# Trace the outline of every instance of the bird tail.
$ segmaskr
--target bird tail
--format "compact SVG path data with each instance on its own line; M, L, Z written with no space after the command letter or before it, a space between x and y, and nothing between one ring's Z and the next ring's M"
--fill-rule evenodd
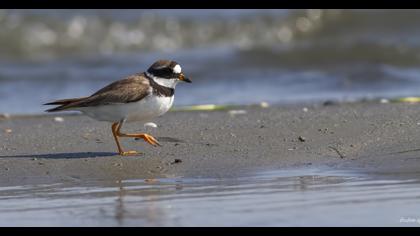
M59 106L46 110L46 112L56 112L64 110L68 108L73 104L77 102L79 102L85 99L87 97L81 97L83 98L78 98L64 99L58 100L51 102L43 104L44 105L59 105Z

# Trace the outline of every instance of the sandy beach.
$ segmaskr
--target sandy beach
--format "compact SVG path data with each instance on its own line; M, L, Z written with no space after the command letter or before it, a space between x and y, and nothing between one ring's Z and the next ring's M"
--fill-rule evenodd
M139 123L129 123L124 127L126 131L135 132L145 131L155 136L161 143L163 147L154 147L147 144L142 140L124 139L123 144L126 149L142 151L143 155L126 157L116 156L116 148L108 123L95 121L85 116L60 114L40 116L25 116L4 118L0 119L0 185L16 185L90 180L145 179L172 177L200 178L205 177L214 178L236 176L262 170L274 170L308 166L317 166L335 169L351 169L371 173L385 173L394 174L420 171L420 110L416 105L406 104L383 104L371 102L324 105L298 105L263 108L259 107L242 107L240 112L227 110L213 111L170 112L154 121L158 128L146 127ZM57 116L64 118L61 122L53 119Z
M128 9L0 9L0 40L2 47L0 72L0 226L246 226L420 226L420 83L419 10L403 9ZM154 147L142 140L120 138L124 150L142 152L134 156L119 156L110 123L97 121L75 112L49 113L43 111L54 107L42 105L59 99L87 97L115 81L147 71L155 77L154 81L174 88L173 82L161 78L179 77L179 71L193 82L177 84L172 110L146 126L141 122L125 123L123 133L147 133L156 138L162 146ZM143 95L134 91L138 86L122 89L121 100L137 101ZM156 66L156 60L174 60L180 67ZM161 94L173 94L165 89Z

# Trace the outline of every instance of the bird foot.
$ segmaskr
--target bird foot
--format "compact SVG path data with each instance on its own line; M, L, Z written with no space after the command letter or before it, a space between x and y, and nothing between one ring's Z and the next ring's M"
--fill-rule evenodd
M161 146L161 145L153 136L146 134L143 135L145 136L141 137L148 143L154 146Z

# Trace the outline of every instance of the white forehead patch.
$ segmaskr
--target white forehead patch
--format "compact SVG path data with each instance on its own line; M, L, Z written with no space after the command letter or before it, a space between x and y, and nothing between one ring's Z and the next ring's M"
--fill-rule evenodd
M176 73L181 73L182 69L181 71L181 66L177 64L173 69L173 72Z

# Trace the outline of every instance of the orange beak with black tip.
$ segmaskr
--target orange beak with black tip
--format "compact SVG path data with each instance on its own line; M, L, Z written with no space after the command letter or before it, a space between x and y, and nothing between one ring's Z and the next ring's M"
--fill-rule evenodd
M180 73L179 78L179 80L189 83L193 83L192 82L189 78L185 77L183 73Z

